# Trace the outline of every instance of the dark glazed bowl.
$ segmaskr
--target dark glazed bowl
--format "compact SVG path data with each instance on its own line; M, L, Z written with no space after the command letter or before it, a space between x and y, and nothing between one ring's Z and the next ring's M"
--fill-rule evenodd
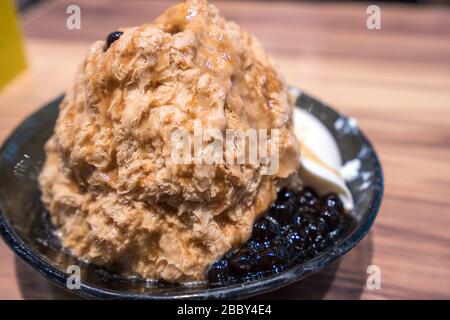
M366 235L373 223L380 205L383 193L383 178L380 164L372 145L356 126L354 121L338 113L314 99L293 88L293 92L297 94L297 106L310 112L326 125L337 141L344 162L359 158L361 164L356 177L347 183L355 200L354 216L357 222L336 243L314 259L294 265L282 273L273 275L257 281L215 288L205 284L190 287L121 277L102 268L80 261L62 248L59 240L55 235L48 213L42 205L37 180L44 158L44 144L52 133L58 111L58 106L62 98L53 101L32 115L21 124L6 141L0 151L0 231L4 239L16 254L42 274L65 289L68 276L66 272L68 265L79 265L81 272L81 289L70 290L81 296L91 298L124 299L176 299L187 298L202 299L225 298L243 298L280 288L325 268L352 248Z

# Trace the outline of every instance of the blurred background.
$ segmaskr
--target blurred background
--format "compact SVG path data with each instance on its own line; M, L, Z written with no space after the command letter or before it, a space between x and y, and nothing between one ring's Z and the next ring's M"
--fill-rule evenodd
M406 3L423 4L448 4L449 0L385 0L383 1L377 1L377 3L390 2L402 2ZM38 3L48 1L52 1L50 0L14 0L17 7L21 10L25 9L27 7L34 5ZM315 0L318 1L326 1L330 2L330 0ZM275 0L262 0L265 1L277 1ZM294 1L306 1L304 0L291 0ZM352 0L356 2L361 0Z
M385 177L385 196L375 225L363 242L328 270L265 297L293 299L307 298L396 299L450 299L450 211L450 77L450 2L441 0L381 1L212 1L226 18L234 20L259 38L268 52L273 56L289 84L294 85L357 120L359 125L375 146L381 159ZM4 140L15 126L31 113L66 91L72 84L76 68L85 55L90 44L122 26L132 26L151 21L175 1L151 0L0 0L0 141ZM65 295L14 256L0 239L0 298L59 298ZM365 286L367 265L376 264L382 269L382 290L370 290ZM69 5L79 5L81 21L80 29L67 28L68 10ZM378 4L380 11L380 29L368 28L369 5Z

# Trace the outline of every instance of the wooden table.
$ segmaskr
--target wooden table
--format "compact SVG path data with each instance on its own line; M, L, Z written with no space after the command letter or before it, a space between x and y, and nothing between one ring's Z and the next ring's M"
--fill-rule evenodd
M404 298L450 298L450 9L391 5L381 5L382 30L366 29L367 5L284 2L220 2L216 1L223 14L258 36L277 61L288 81L356 119L375 145L383 164L385 179L385 195L379 215L371 232L357 247L327 270L298 283L263 297L298 299L305 298L399 299ZM30 69L0 93L0 140L4 139L18 123L34 110L66 90L73 80L75 69L92 41L103 38L118 27L140 24L154 19L171 1L68 1L47 2L28 11L22 20L30 65ZM1 241L0 246L0 298L70 298L23 263ZM81 6L82 30L66 29L66 6L76 3ZM381 268L381 290L368 289L366 268L373 264Z

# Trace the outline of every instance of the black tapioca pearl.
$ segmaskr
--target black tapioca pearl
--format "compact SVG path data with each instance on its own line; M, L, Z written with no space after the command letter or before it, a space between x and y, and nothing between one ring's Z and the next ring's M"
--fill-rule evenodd
M314 256L316 256L324 251L326 251L325 250L329 244L329 243L328 239L323 237L322 235L318 235L317 237L312 240L310 246L309 250L311 255Z
M313 189L308 187L304 187L300 193L298 198L297 203L300 206L308 205L309 206L313 206L317 204L318 202L318 197L316 193Z
M253 267L255 263L255 253L248 249L244 247L244 248L240 250L230 259L229 263L231 272L237 277L241 277L251 272Z
M320 236L322 237L326 236L327 231L326 227L327 229L326 223L323 221L318 220L320 221L313 222L308 224L305 228L305 232L306 234L309 238L312 243L316 238Z
M207 274L208 278L208 280L212 283L224 285L228 285L229 279L229 264L227 260L219 260L212 264L209 269Z
M270 240L274 238L278 235L280 229L278 223L274 218L266 216L267 217L263 217L257 221L254 225L253 229L252 238L253 238L261 242Z
M302 207L298 208L294 216L293 217L293 225L297 227L304 226L310 223L312 220L316 215L316 209L310 206L300 206Z
M297 195L292 191L288 190L287 188L284 188L278 192L277 199L279 201L288 201L294 198Z
M338 195L334 193L329 193L322 197L321 202L324 206L335 209L336 210L340 213L343 213L344 211L344 207L342 202Z
M262 242L254 239L250 239L247 243L246 246L248 249L256 253L263 250L268 248L271 244L270 245L270 241L264 241Z
M330 230L332 230L336 229L339 225L341 218L339 213L335 208L331 207L325 207L321 210L320 215L320 219L322 219L328 226Z
M337 229L335 229L329 232L328 237L328 238L330 242L334 241L334 240L340 233L340 231L338 227Z
M109 49L110 46L122 36L123 32L119 31L114 31L109 34L106 39L105 51Z
M292 216L294 211L292 205L289 201L285 201L287 202L277 202L272 206L270 210L269 215L276 219L279 224L283 225L287 224Z
M274 271L282 269L286 265L288 261L288 256L284 248L280 246L274 246L276 247L271 247L265 250L258 255L257 261L258 263L256 267L258 271L267 271L274 270Z
M305 233L298 230L291 230L283 239L283 244L291 260L295 260L299 255L303 255L306 251L309 245L309 238L305 234Z

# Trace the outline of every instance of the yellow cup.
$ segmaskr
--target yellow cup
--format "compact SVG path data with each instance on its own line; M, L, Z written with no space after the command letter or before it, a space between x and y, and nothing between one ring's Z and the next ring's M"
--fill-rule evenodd
M0 89L6 85L10 80L26 68L26 61L23 48L22 37L17 22L13 0L0 0Z

